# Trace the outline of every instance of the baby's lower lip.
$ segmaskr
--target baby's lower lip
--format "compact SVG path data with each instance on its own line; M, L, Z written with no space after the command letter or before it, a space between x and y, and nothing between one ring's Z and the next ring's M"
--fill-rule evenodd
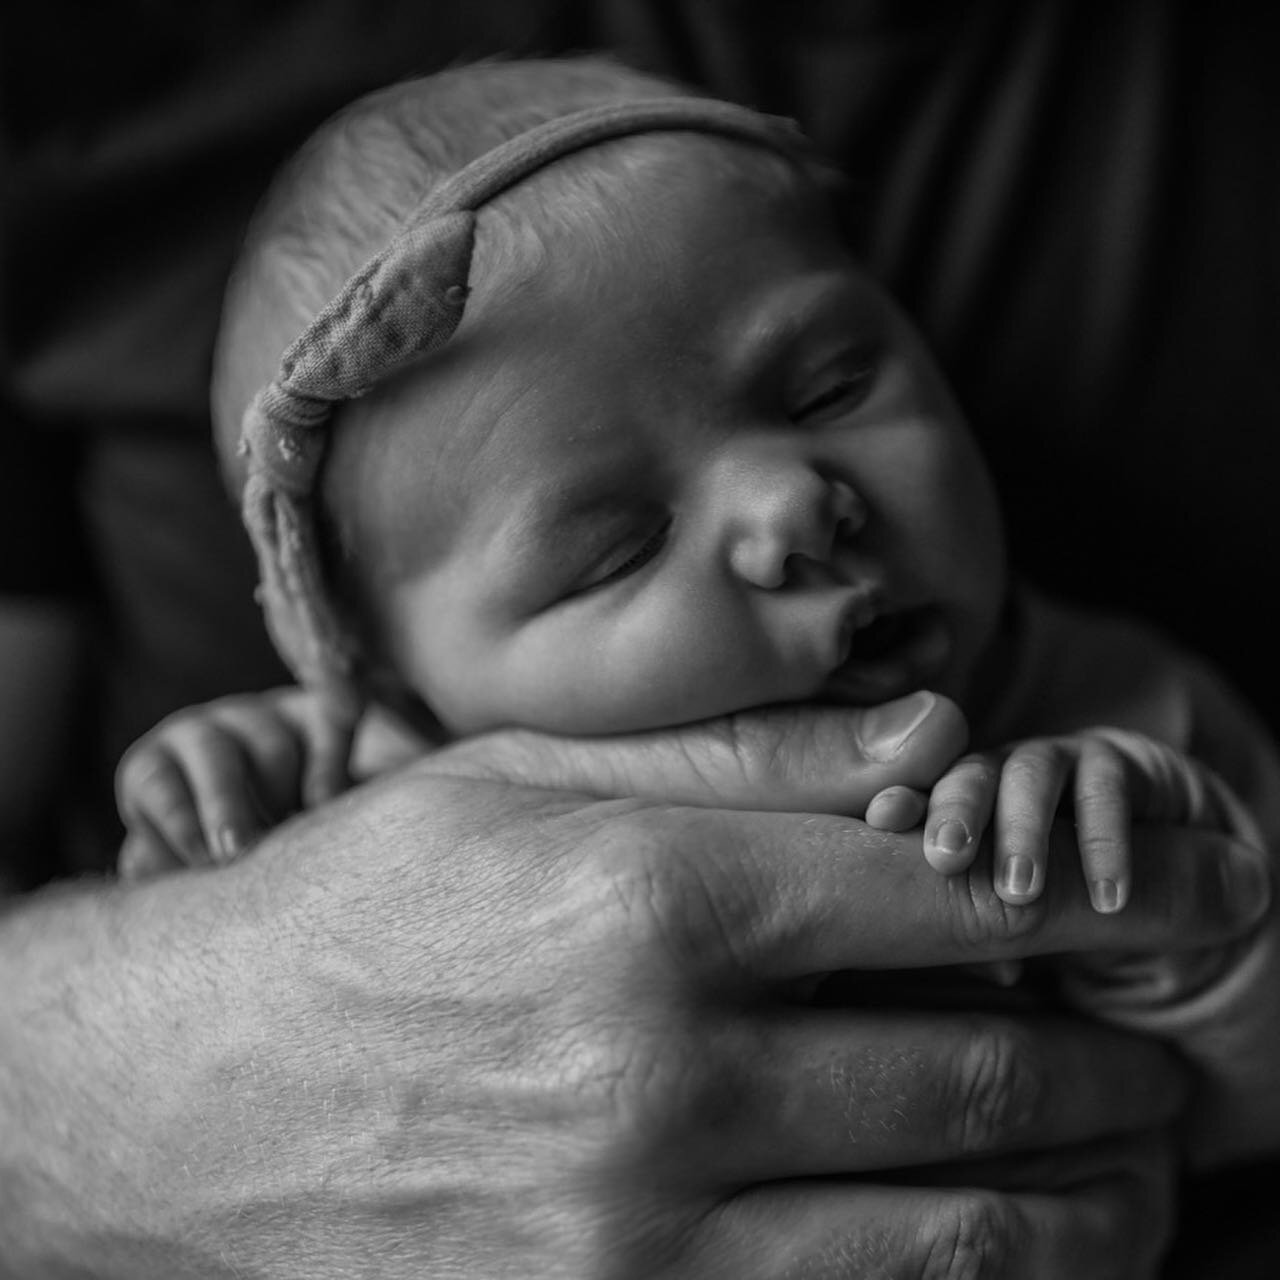
M862 705L890 699L934 683L952 654L951 630L941 612L934 608L926 607L880 616L869 626L855 631L848 656L832 674L822 693L839 701Z

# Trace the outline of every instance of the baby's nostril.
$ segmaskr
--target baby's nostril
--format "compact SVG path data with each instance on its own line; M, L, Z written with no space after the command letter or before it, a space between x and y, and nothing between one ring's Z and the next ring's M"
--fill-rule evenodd
M852 539L865 525L868 513L865 504L857 491L850 484L838 479L831 485L832 513L836 518L833 531L833 542L837 544Z
M777 585L784 588L805 589L830 586L835 579L830 556L825 554L816 556L803 552L795 552L787 556L783 564L782 581Z
M845 515L836 520L832 540L833 546L838 547L852 540L861 526L859 522L849 515Z

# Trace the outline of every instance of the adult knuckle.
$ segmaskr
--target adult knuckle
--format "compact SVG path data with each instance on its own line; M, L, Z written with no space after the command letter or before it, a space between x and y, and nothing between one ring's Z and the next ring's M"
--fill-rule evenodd
M744 1055L723 1051L718 1036L706 1034L692 1011L665 1020L662 1028L629 1037L625 1047L614 1054L606 1094L609 1117L607 1151L633 1164L667 1162L682 1168L696 1148L732 1133L748 1103L749 1087Z
M1048 1075L1025 1032L1012 1023L999 1023L975 1033L962 1050L955 1069L953 1083L955 1098L948 1110L954 1128L953 1139L958 1149L970 1154L988 1154L1006 1147L1024 1135L1036 1133L1045 1113L1049 1089Z
M949 1196L935 1211L931 1218L925 1252L918 1273L918 1280L987 1280L1008 1272L1010 1262L1018 1255L1019 1218L1009 1202L994 1194L972 1191Z
M616 914L620 914L629 928L645 936L654 931L664 933L684 911L684 872L666 853L665 847L648 825L625 821L592 846L591 873L599 879L602 891L607 894Z
M738 951L740 937L750 927L744 894L731 876L713 875L712 860L699 855L715 840L710 815L698 810L683 810L679 825L666 820L659 811L645 810L620 817L592 846L591 860L597 895L602 897L615 925L631 946L650 959L664 961L686 972L719 965Z

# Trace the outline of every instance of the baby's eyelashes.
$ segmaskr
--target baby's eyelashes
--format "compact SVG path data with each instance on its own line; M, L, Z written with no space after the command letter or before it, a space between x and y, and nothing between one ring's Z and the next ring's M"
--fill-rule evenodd
M673 522L668 518L639 541L628 541L594 570L588 580L576 589L574 594L594 590L625 579L645 566L661 552L667 543Z
M834 415L852 411L868 398L875 385L880 368L878 353L873 350L860 350L848 354L822 371L799 396L797 407L789 414L793 422L804 423L827 414Z

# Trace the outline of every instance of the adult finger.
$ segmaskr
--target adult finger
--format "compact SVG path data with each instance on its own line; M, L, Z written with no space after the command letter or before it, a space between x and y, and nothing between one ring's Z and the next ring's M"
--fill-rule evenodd
M968 725L956 704L943 696L923 690L877 707L850 708L783 706L738 714L673 729L609 738L559 738L520 730L483 735L433 755L430 772L501 780L604 797L649 797L677 803L733 808L860 814L876 794L892 784L927 790L965 747Z
M702 1086L689 1091L679 1158L732 1182L875 1171L1084 1143L1105 1137L1148 1130L1171 1123L1187 1099L1187 1074L1163 1045L1078 1020L1047 1016L791 1008L762 1013L702 1042L707 1061L680 1074Z
M1186 1164L1176 1124L1153 1130L1126 1133L1089 1141L1013 1154L955 1161L893 1172L894 1183L921 1186L971 1186L1003 1191L1030 1191L1045 1192L1062 1190L1109 1175L1125 1173L1166 1189L1171 1198Z
M781 981L839 969L914 968L1086 950L1164 951L1215 945L1239 936L1265 913L1271 893L1264 854L1225 835L1176 827L1137 825L1133 833L1134 895L1121 917L1094 912L1075 853L1073 829L1058 823L1051 834L1055 850L1042 896L1023 907L1002 902L992 884L990 859L981 857L961 876L939 877L911 847L916 837L875 832L860 823L815 815L798 822L786 814L743 814L735 832L722 831L703 857L682 867L668 861L647 869L667 879L687 879L688 911L710 918L738 949L739 960L752 971Z
M1028 1276L1041 1280L1136 1280L1155 1275L1170 1234L1169 1190L1161 1169L1129 1162L1057 1191L1003 1193L974 1187L928 1188L812 1182L766 1185L740 1193L707 1219L701 1241L703 1268L687 1274L741 1277L745 1280L795 1274L822 1280L850 1280L870 1275L928 1277L932 1280L1023 1280Z

